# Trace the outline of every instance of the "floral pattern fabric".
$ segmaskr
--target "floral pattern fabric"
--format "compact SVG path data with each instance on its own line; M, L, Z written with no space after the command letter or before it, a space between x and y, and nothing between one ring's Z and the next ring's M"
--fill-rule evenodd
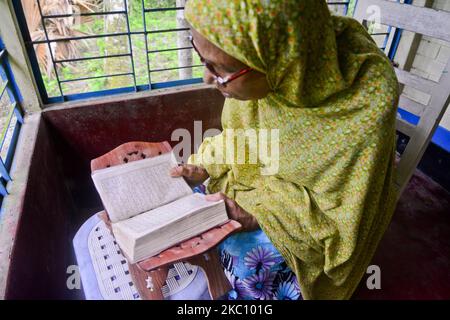
M272 92L263 99L248 101L226 99L222 115L223 132L219 135L205 139L198 151L188 162L205 167L211 177L208 192L223 192L256 218L261 228L296 275L304 299L349 299L357 287L393 214L397 195L393 183L395 148L395 125L398 97L398 83L390 61L377 46L365 29L354 19L331 15L324 0L192 0L187 2L185 16L193 28L222 50L249 66L265 74ZM215 162L215 155L227 153L222 142L232 138L228 129L253 129L257 134L267 130L279 130L279 167L276 173L269 175L261 174L261 168L272 165L260 157L256 164L249 161L220 163ZM272 274L267 270L244 278L249 288L252 282L264 284L272 280ZM247 263L254 264L254 257L266 253L258 251L247 258ZM238 146L236 153L249 152L250 146ZM278 287L289 293L292 286L286 284ZM264 291L255 293L265 298L268 293Z
M297 300L301 299L301 292L295 275L287 265L283 258L261 229L255 231L239 233L231 236L221 243L219 247L222 263L225 273L233 288L228 294L229 300Z

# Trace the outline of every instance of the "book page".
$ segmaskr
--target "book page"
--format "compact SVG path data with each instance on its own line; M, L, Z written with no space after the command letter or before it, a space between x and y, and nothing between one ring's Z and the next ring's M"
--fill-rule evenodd
M93 172L92 176L94 183L112 222L120 221L155 208L192 193L191 189L182 177L173 178L169 174L169 170L177 165L175 157L172 153L167 153L160 156L132 162L125 164L104 169Z
M137 237L142 234L150 232L181 219L189 217L190 214L209 207L224 205L223 200L216 202L207 201L204 195L197 193L184 197L165 205L154 209L137 216L115 224L115 227L125 228Z

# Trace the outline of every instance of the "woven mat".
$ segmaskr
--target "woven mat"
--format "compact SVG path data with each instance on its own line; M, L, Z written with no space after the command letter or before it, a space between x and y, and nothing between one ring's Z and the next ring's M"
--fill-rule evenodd
M129 272L127 260L122 254L119 247L114 238L101 220L91 231L88 238L88 247L100 291L105 300L141 300L140 296L135 287ZM192 282L198 271L198 267L185 263L181 262L173 265L169 268L168 275L166 282L162 289L163 296L166 298L182 290Z

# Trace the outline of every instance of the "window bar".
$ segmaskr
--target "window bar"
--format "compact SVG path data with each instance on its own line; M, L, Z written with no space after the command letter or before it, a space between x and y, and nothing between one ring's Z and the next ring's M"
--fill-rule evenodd
M193 49L193 47L183 47L179 48L172 48L168 49L154 50L148 51L146 52L150 54L152 53L167 52L171 51L175 51L184 50Z
M127 12L122 10L120 11L98 12L79 13L65 14L44 15L43 14L42 18L46 19L63 18L88 16L106 15L121 14L126 14Z
M178 67L167 68L159 69L154 69L149 72L155 73L153 72L161 72L165 71L176 70L190 68L204 67L205 66L201 64L199 65L194 65Z
M151 73L154 73L167 71L185 69L189 68L204 67L203 65L194 65L188 66L156 69L151 70L150 65L149 54L155 53L175 51L186 50L192 49L192 46L187 47L173 48L157 50L148 50L148 42L147 35L167 32L172 32L189 31L189 28L180 28L157 30L152 30L148 31L147 28L146 17L146 13L159 12L163 12L180 10L184 10L184 7L157 8L145 8L144 0L142 0L143 21L144 25L145 41L146 45L147 65L148 70L149 86L150 90L154 88L151 82ZM197 79L189 79L194 81Z
M104 75L91 77L76 78L72 79L67 79L61 80L61 83L71 82L78 81L90 80L95 79L111 77L124 76L133 75L133 73L131 72L127 72L125 73L121 73Z
M41 18L41 21L44 32L47 42L50 55L54 69L55 74L59 89L61 96L64 101L64 96L61 84L58 73L57 68L50 43L49 40L47 29L45 25L45 20L43 17L43 15L40 0L37 0L38 7Z
M3 161L0 156L0 173L3 179L5 179L7 181L12 181L12 180L6 167Z
M15 107L14 108L14 112L18 121L23 125L24 121L22 113L22 109L19 103L19 97L17 96L15 88L10 80L9 69L5 62L3 58L7 55L6 49L3 49L0 53L0 72L2 75L2 77L5 82L3 87L0 91L0 100L6 92L9 98L13 97L14 101L13 103Z
M109 37L113 37L133 35L151 34L171 32L182 31L188 31L190 28L174 28L172 29L166 29L146 31L147 32L139 31L122 32L102 34L84 36L72 37L58 38L45 40L41 40L33 41L32 44L37 44L57 42L72 41L98 38Z
M10 170L14 156L18 140L18 138L20 130L22 124L19 122L17 122L13 130L13 134L12 135L10 144L7 153L6 158L4 162L7 169Z
M379 36L386 35L384 36L391 34L388 32L378 32L370 34L372 36Z
M112 55L100 56L87 57L70 59L59 60L55 60L55 63L65 63L82 61L98 59L104 59L111 58L124 57L131 56L131 54L129 53L126 53L122 54L116 54Z
M162 12L169 11L182 10L185 8L183 7L169 7L167 8L147 8L143 10L146 12Z
M153 30L148 31L146 32L150 34L163 33L170 32L185 31L189 31L189 28L172 28L174 29L169 29Z
M143 18L144 36L145 41L146 59L147 66L148 84L150 91L151 89L151 80L150 65L149 56L148 41L147 37L146 18L146 12L144 0L141 1L142 5L142 14Z
M130 25L128 13L128 1L126 0L124 0L124 9L126 13L125 16L127 28L128 38L129 47L130 59L132 71L134 87L134 88L137 93L137 87L135 69L133 55L133 50L130 29Z

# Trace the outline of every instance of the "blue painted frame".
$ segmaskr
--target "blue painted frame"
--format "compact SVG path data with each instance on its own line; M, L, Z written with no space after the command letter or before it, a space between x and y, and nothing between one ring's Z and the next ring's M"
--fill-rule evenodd
M0 99L6 96L9 101L9 111L5 128L0 128L3 133L3 137L0 142L0 152L5 145L5 140L12 125L14 126L9 146L7 150L5 159L0 158L0 204L8 193L6 187L7 183L12 180L10 175L10 171L20 131L21 127L24 123L23 112L21 107L22 97L15 81L8 59L8 53L2 40L0 37L0 77L3 83L2 89L0 92ZM15 123L12 122L15 117Z

